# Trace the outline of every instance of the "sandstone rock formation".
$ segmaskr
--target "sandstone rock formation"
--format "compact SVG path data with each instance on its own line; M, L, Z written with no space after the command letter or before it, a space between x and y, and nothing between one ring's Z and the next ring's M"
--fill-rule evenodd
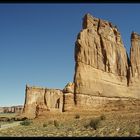
M140 98L140 92L139 94L140 88L140 35L136 34L138 33L132 32L131 37L131 41L130 56L130 81L129 92L131 92L135 97L135 94L137 98Z
M51 112L51 113L56 112L54 113L66 111L72 109L72 108L74 105L73 95L74 87L74 83L70 82L65 87L63 91L58 89L50 89L38 87L31 87L27 85L26 84L26 88L25 92L26 94L24 107L22 116L25 116L29 118L34 118L40 116L44 114L47 114Z
M52 112L79 111L88 110L92 111L97 110L109 110L107 111L114 110L126 109L128 110L132 109L134 110L136 106L140 108L140 93L139 95L140 87L140 35L134 32L131 35L131 42L130 59L123 44L122 39L117 27L110 22L94 17L89 14L86 14L83 19L83 27L82 31L78 34L77 39L75 43L75 68L74 81L67 84L63 90L55 89L51 89L36 87L32 87L26 86L26 96L24 108L23 113L27 117L35 117Z
M70 82L65 86L65 88L63 90L63 99L64 103L63 108L64 106L63 111L73 111L74 107L75 107L74 100L74 83Z
M131 60L129 60L127 53L122 41L120 33L115 25L114 27L110 22L100 19L93 17L89 14L85 14L83 21L83 29L78 35L75 47L75 63L76 61L75 70L75 74L74 78L75 88L74 92L77 97L80 94L95 96L118 97L128 97L139 98L140 96L138 93L133 92L129 88L131 80L131 63L132 65L132 71L136 75L139 71L138 65L140 61L139 58L139 54L135 55L139 47L138 42L138 35L132 33L131 39L132 41ZM129 61L135 61L133 64Z
M39 115L45 112L52 111L58 112L58 111L62 112L63 108L63 95L61 90L57 89L50 89L38 87L29 87L27 84L26 89L26 93L25 102L24 106L23 115L27 116L31 118L34 118Z
M131 47L132 45L130 52L131 65L132 69L132 77L137 78L139 78L140 74L140 35L136 34L138 33L133 32L131 35Z

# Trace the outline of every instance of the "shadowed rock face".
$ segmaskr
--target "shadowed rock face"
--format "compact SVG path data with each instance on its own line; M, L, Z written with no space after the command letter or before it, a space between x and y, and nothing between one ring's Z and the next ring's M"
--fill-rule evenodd
M122 41L120 33L115 25L114 27L110 22L100 19L94 17L89 14L86 14L83 19L83 30L78 34L77 39L75 45L75 77L74 75L75 90L74 90L76 97L78 94L93 95L99 96L116 97L130 97L139 98L140 96L137 92L132 91L132 83L136 80L132 80L132 76L135 77L140 74L140 66L139 68L140 60L139 50L140 46L140 36L135 33L132 33L131 38L132 45L131 49L130 60L129 59L125 48ZM134 90L139 91L139 88Z

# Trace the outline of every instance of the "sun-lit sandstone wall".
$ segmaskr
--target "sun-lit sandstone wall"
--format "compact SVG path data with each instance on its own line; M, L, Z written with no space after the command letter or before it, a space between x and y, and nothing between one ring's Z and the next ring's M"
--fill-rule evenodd
M74 93L75 91L75 99L76 103L81 102L79 98L80 94L87 95L102 97L125 97L140 98L139 89L140 89L138 85L136 90L136 87L134 92L131 84L135 81L131 77L132 73L131 68L132 63L132 69L136 69L137 65L130 61L132 61L132 59L136 59L135 63L140 63L140 54L137 58L138 53L134 52L134 48L138 50L140 47L140 45L136 39L131 39L132 41L131 55L130 60L127 55L126 50L123 44L120 33L117 28L117 27L113 25L109 22L92 16L89 14L85 14L83 21L83 30L78 34L77 39L75 45L75 73L74 78L75 88ZM139 83L139 79L138 81L137 83Z
M63 110L63 94L61 90L57 89L50 89L38 87L32 87L26 86L26 89L25 94L26 94L24 107L23 112L23 116L25 115L27 117L34 118L39 115L45 112L46 113L51 111L52 112L62 112Z

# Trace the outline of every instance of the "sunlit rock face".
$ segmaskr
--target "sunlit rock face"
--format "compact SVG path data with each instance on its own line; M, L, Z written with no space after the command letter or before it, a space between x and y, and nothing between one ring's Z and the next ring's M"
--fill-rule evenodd
M131 37L131 41L130 56L130 77L129 92L131 92L134 96L138 96L136 97L140 98L140 91L139 93L140 89L140 35L138 33L134 32L132 32Z
M70 82L64 87L63 92L63 98L64 104L63 108L64 106L63 111L66 112L64 111L69 111L69 112L73 111L75 106L74 99L74 83L72 82Z
M140 36L132 33L131 39L132 45L131 50L130 61L125 48L122 41L120 33L117 28L110 22L94 17L89 14L86 14L83 19L83 27L82 31L78 34L77 39L75 45L75 70L74 81L75 85L74 92L76 97L80 94L96 96L117 97L130 97L139 98L140 96L137 91L133 91L132 84L135 80L131 76L138 77L140 70L139 72L140 57L139 53L140 43Z
M85 94L93 95L106 96L129 96L128 94L126 95L127 91L126 86L127 88L127 71L128 67L127 56L126 50L122 42L121 36L117 28L107 21L92 17L91 15L87 14L84 16L83 23L83 29L79 34L77 38L75 50L75 60L76 64L75 69L75 75L74 79L75 85L75 93L78 94L78 93Z
M74 104L74 83L70 82L65 86L64 90L56 89L52 89L44 88L33 86L26 86L25 95L25 102L22 115L24 118L24 116L28 118L35 118L41 116L46 115L49 113L61 113L65 111L68 111L73 110Z
M46 113L47 115L47 112L62 112L63 108L63 94L61 90L57 89L50 89L38 87L32 87L26 86L26 92L25 90L26 94L25 101L23 112L23 116L29 117L30 118L34 118L40 115Z
M131 46L132 46L130 51L130 55L132 70L132 77L137 78L139 79L140 77L140 35L136 34L138 33L133 32L131 35Z

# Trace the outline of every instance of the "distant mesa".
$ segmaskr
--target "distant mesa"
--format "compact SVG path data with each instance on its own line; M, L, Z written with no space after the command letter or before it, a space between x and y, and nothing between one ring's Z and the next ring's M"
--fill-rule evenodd
M4 107L0 107L0 113L20 113L18 114L22 113L23 109L23 106L22 105L18 105L16 106Z
M132 31L131 37L131 41L130 58L129 58L123 43L122 40L121 35L117 27L110 22L94 17L89 14L86 14L83 19L83 28L78 35L75 44L75 71L74 78L73 82L68 83L63 90L34 87L26 86L26 94L24 107L22 115L31 118L40 117L38 116L46 115L51 112L56 113L86 111L91 111L100 110L105 111L127 109L131 109L135 110L136 106L139 107L140 103L140 93L139 95L140 87L140 35ZM122 106L119 105L122 104Z

